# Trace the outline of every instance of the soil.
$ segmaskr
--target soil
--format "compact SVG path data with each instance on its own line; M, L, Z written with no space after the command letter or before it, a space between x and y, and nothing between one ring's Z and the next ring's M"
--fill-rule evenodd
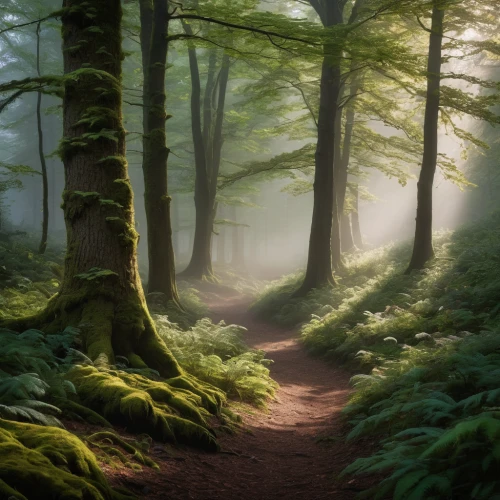
M160 466L160 471L144 468L139 474L124 468L116 470L105 467L105 472L113 484L127 487L140 497L150 499L247 500L288 498L317 500L329 497L336 500L353 499L362 490L372 485L373 479L355 477L339 478L341 471L358 457L367 455L374 444L368 441L345 443L345 436L348 430L341 412L348 399L350 374L342 369L310 356L298 342L298 332L267 323L248 313L249 300L240 298L218 299L211 307L213 320L242 325L247 328L246 341L251 347L265 350L274 362L270 373L280 385L276 398L264 411L250 409L242 414L244 421L242 430L233 435L223 434L219 439L223 452L210 454L190 449L155 444L150 455Z

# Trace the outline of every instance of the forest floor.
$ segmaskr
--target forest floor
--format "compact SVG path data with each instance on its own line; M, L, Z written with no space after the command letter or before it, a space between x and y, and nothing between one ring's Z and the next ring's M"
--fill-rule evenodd
M353 499L358 492L369 486L363 478L338 479L340 472L358 457L368 455L374 443L367 441L345 444L347 427L341 413L350 393L348 372L309 355L299 343L297 331L263 322L248 312L249 298L239 297L219 298L210 305L212 319L216 322L223 320L228 324L237 324L247 327L245 341L252 348L265 350L274 362L271 366L271 375L280 385L275 400L269 403L267 411L241 406L244 425L235 435L226 434L220 435L221 453L210 454L187 448L172 447L156 444L152 447L151 456L160 466L160 471L145 468L138 474L132 470L104 468L112 483L127 487L145 499L185 499L214 500L295 498L312 500L326 498Z

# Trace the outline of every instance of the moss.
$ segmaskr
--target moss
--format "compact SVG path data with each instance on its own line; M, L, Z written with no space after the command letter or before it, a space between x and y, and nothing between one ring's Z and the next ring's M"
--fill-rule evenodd
M207 395L203 389L187 379L183 382L184 377L172 379L171 381L153 381L141 375L114 370L102 370L89 366L74 367L68 374L68 378L75 386L83 404L89 407L114 424L125 426L133 432L146 433L159 441L176 442L198 446L210 451L218 450L218 446L212 433L208 429L207 418L210 414L202 405L209 406L213 411L213 407L209 402L215 403L215 394ZM222 399L222 393L212 389Z
M82 419L88 423L94 425L108 428L112 428L112 425L104 418L100 415L89 408L67 398L54 398L54 402L58 408L62 410L64 416L73 419Z
M41 500L63 499L68 500L99 500L132 498L116 492L111 489L98 465L94 454L75 436L65 430L52 427L42 427L34 425L0 420L0 460L2 464L0 468L0 493L3 499L12 496L17 499L34 498Z
M138 447L131 444L112 432L108 431L101 431L90 436L85 439L95 445L98 445L100 449L107 453L113 454L119 458L125 465L130 465L130 460L135 460L141 464L155 469L159 469L159 466L152 460L141 452ZM115 447L108 445L115 445L121 448L131 455L131 457L127 456Z
M117 234L118 234L121 244L125 246L134 246L137 244L139 236L138 232L135 229L132 224L119 217L106 217L106 221Z
M131 185L129 179L124 179L118 178L113 181L114 187L113 199L118 203L125 207L131 207L133 203L133 193Z
M100 197L100 193L96 192L65 191L63 193L63 200L62 207L65 213L65 218L71 221L80 215L85 209L87 207L97 202Z
M110 302L105 302L97 300L91 300L83 309L81 320L78 326L82 331L86 350L90 358L94 360L100 356L104 355L109 363L114 363L114 352L112 344L112 336L114 312L114 305Z

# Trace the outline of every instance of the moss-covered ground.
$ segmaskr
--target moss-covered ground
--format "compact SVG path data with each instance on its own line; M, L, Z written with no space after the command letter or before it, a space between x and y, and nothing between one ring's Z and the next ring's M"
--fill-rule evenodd
M225 405L228 397L262 406L274 394L275 384L270 378L264 353L249 350L242 341L242 328L235 325L215 324L201 317L208 311L194 290L188 288L182 293L187 312L172 314L174 310L159 297L148 297L161 338L171 347L186 375L164 380L156 370L130 367L129 360L117 356L114 366L85 356L78 328L66 328L63 332L48 335L36 330L17 332L5 329L0 330L0 338L3 348L0 357L0 458L2 465L0 488L2 498L36 498L48 498L103 499L126 498L128 494L110 488L99 468L98 463L112 460L114 465L133 468L156 467L141 446L152 439L177 444L195 445L210 451L218 450L217 431L231 428L238 419ZM19 318L41 311L60 285L63 249L49 250L44 258L36 254L25 236L7 236L0 241L0 254L3 263L0 272L0 318ZM98 428L99 432L76 436L64 429L63 421L81 422ZM124 440L113 430L115 426L141 436L134 444ZM41 486L45 492L37 494Z

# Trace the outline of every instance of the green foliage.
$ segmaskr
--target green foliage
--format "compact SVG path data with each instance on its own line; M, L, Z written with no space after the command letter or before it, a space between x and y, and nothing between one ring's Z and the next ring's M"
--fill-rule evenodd
M42 500L50 500L56 498L63 498L79 500L126 500L134 497L111 489L97 463L95 456L80 439L65 430L52 427L41 427L36 425L0 420L0 458L2 465L0 472L0 497L5 498L24 500L35 498Z
M61 414L61 410L43 399L51 401L51 398L64 398L76 392L72 383L64 379L64 374L76 360L81 361L80 353L73 348L77 345L76 338L78 331L69 328L59 335L46 336L41 332L34 330L29 330L21 334L4 329L0 329L0 341L3 347L0 360L0 417L6 419L62 427L61 423L56 417Z
M500 212L486 219L454 232L436 235L435 246L437 257L421 272L403 275L404 264L409 258L409 246L387 248L350 257L337 287L314 291L302 300L290 299L290 294L300 282L300 275L288 277L266 289L254 307L256 311L282 323L295 324L314 317L302 327L302 340L311 351L345 362L350 368L363 372L351 378L356 389L345 412L353 427L348 438L352 440L365 436L378 436L382 448L371 457L358 459L344 473L368 473L385 474L385 480L364 494L366 498L426 499L431 498L466 498L489 499L500 494L500 483L497 472L500 460L500 389L498 383L500 372L500 278L498 271L498 256L500 252Z
M230 396L264 407L267 400L274 395L277 385L270 377L268 367L271 361L266 359L264 351L252 351L243 343L242 336L245 329L236 325L214 324L207 318L200 320L191 328L187 331L182 331L165 316L155 316L156 324L160 335L169 347L179 363L187 372L220 388Z
M43 257L39 255L33 250L35 242L28 244L24 236L21 241L19 236L6 234L0 241L0 260L2 264L0 268L0 318L25 316L30 313L34 314L44 308L48 298L58 291L62 275L61 256L59 248L50 248Z

